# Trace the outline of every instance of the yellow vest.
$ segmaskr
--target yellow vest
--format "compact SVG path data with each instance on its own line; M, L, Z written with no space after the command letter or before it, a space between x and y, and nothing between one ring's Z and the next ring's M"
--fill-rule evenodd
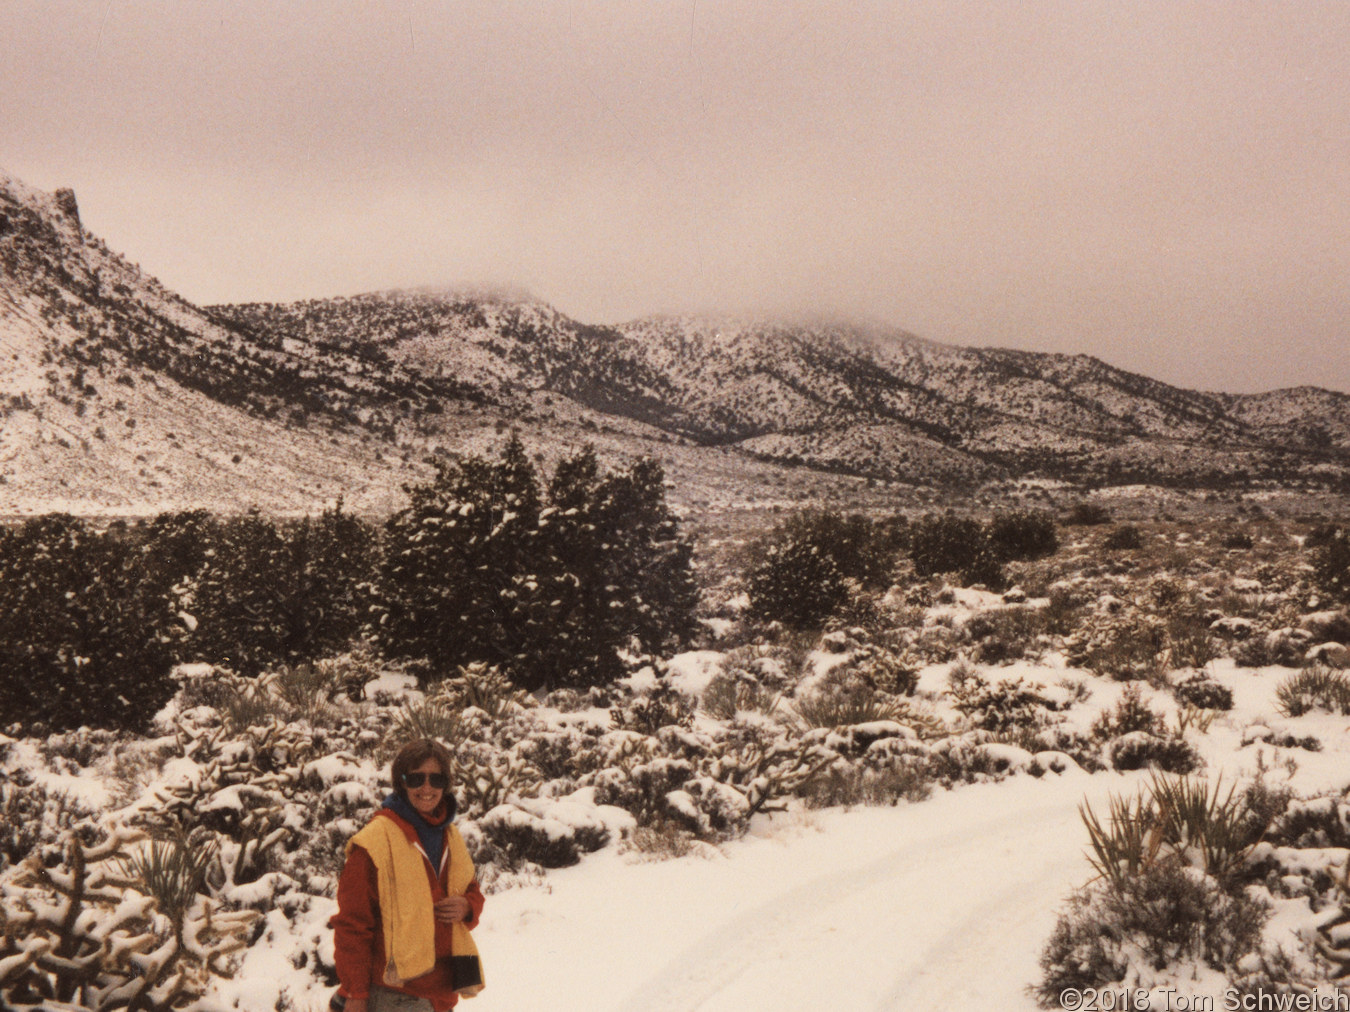
M434 912L431 887L425 868L426 858L421 849L409 841L402 828L389 818L377 817L351 839L346 848L348 855L353 846L362 846L375 865L386 956L385 984L395 987L430 972L435 966ZM456 827L449 825L446 837L449 860L447 895L463 895L475 877L475 870L462 837ZM455 956L477 956L478 952L470 932L461 921L452 925L452 951ZM458 991L469 998L476 995L484 986L480 984Z

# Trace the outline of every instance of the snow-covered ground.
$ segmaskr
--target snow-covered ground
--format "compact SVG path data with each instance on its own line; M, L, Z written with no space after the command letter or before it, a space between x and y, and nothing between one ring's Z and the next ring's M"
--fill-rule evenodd
M970 786L898 807L792 813L759 819L751 835L708 855L656 863L629 863L613 849L549 876L546 888L514 890L493 896L476 936L486 962L489 986L469 1007L480 1012L532 1009L674 1012L678 1010L871 1009L1035 1009L1025 988L1035 978L1037 957L1053 926L1059 899L1090 876L1078 803L1133 788L1140 775L1074 773Z
M1031 755L1001 741L979 745L1011 760L1012 773L933 790L930 798L887 806L813 809L792 798L785 811L753 816L746 836L716 845L697 842L686 856L655 861L614 831L608 844L571 867L499 880L475 936L483 956L488 987L464 1007L481 1012L752 1010L1036 1009L1029 987L1042 978L1038 961L1069 896L1093 877L1080 805L1104 814L1110 795L1131 795L1149 782L1150 773L1085 772L1071 761L1030 769ZM1206 665L1207 676L1233 692L1233 707L1182 733L1205 763L1199 777L1241 787L1258 777L1307 797L1339 793L1350 783L1350 717L1321 712L1279 717L1274 694L1290 668L1242 668L1226 657ZM242 1012L318 1012L329 994L310 954L331 965L330 901L318 887L286 910L284 894L263 912L263 925L233 979L214 983L214 998ZM1084 732L1119 703L1126 685L1073 668L1053 649L1036 659L977 669L990 682L1020 680L1073 703L1055 715L1066 731ZM100 770L44 762L37 741L0 739L7 749L6 769L100 809L114 802ZM1294 951L1309 940L1315 912L1301 896L1272 899L1266 941ZM330 755L307 765L332 792L346 789L373 798L381 773L373 763ZM695 697L706 689L724 655L702 650L669 659L668 684ZM1202 966L1166 967L1150 984L1223 1002L1225 977ZM918 673L918 694L941 720L960 725L946 681L952 664L931 664ZM172 779L199 775L205 760L183 757L144 772L143 799ZM1130 683L1171 728L1182 716L1171 692L1142 683ZM955 593L951 617L997 604L991 594ZM843 654L814 651L804 683L826 676ZM371 696L405 690L406 677L392 676L367 688ZM1330 871L1350 855L1307 853ZM563 714L543 708L539 727L564 726ZM1270 744L1316 737L1320 750ZM1083 682L1087 697L1070 691L1066 683ZM655 681L650 669L632 682ZM694 730L712 719L701 713Z

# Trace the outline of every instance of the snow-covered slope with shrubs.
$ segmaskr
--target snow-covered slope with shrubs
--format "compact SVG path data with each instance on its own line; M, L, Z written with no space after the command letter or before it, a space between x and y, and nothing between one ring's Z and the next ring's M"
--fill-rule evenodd
M1027 518L996 518L989 530L1028 549L1005 567L1014 585L1000 593L924 577L948 519L912 525L909 556L883 592L861 567L822 631L790 631L763 619L756 580L713 587L704 648L633 661L616 682L526 694L484 663L417 687L416 672L362 650L244 678L206 663L178 668L180 688L145 736L82 729L48 736L11 726L0 740L0 995L15 1008L78 1006L98 989L175 986L201 1009L284 1010L321 1007L332 987L331 898L344 844L384 795L390 754L406 738L429 733L451 745L461 826L489 897L478 939L489 980L480 1008L706 1009L1036 1007L1068 987L1123 987L1191 999L1331 988L1350 979L1350 620L1326 572L1337 538L1300 521L1260 516L1200 524L1154 521L1134 528L1133 548L1112 547L1120 529L1068 528L1060 540ZM801 519L779 534L871 555L885 529ZM146 862L164 863L184 843L201 861L187 893L151 886ZM177 951L183 979L131 954ZM47 956L59 943L82 951L78 967Z
M523 429L537 451L553 458L589 441L607 461L658 454L689 499L739 499L778 480L783 471L740 453L710 455L640 421L610 415L521 379L533 366L507 363L494 349L506 333L545 334L559 329L557 312L498 297L422 300L412 295L356 300L362 323L348 340L343 300L319 304L311 327L304 306L254 327L187 303L83 228L73 193L44 194L0 174L0 516L64 510L125 516L193 506L238 512L252 506L293 513L316 510L340 498L363 513L386 514L397 505L402 484L426 477L430 455L482 449L510 425ZM465 336L450 350L407 322L425 318ZM836 479L806 474L795 480L803 495L817 494ZM601 398L604 383L587 379Z

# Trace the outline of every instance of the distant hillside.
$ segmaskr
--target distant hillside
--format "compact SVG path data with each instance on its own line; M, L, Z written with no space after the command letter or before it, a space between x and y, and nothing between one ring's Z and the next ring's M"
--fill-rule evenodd
M655 454L689 501L736 503L855 493L864 478L951 490L1030 476L1089 485L1149 483L1181 487L1350 486L1350 396L1307 387L1247 397L1181 390L1083 357L951 347L876 328L666 317L613 326L589 326L525 295L483 292L398 291L294 303L196 307L174 294L82 229L73 192L40 193L0 173L0 514L59 508L135 512L177 505L311 509L342 494L357 507L381 512L402 501L401 484L426 472L428 455L488 447L514 426L546 457L588 440L609 457Z
M606 414L622 416L708 446L732 447L780 463L924 484L969 483L1032 474L1090 484L1153 483L1199 488L1266 482L1339 481L1350 469L1350 397L1326 391L1282 391L1257 397L1199 394L1119 370L1090 357L942 346L902 332L852 327L666 317L609 327L587 326L529 299L422 292L385 293L291 304L212 307L212 312L242 328L377 351L407 370L429 377L452 376L505 403L527 391L547 391Z

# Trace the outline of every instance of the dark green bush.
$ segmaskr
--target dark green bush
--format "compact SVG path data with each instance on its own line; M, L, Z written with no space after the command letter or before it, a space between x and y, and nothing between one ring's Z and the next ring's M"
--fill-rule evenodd
M343 651L370 619L379 555L378 533L371 525L345 512L340 503L317 518L278 522L255 511L202 528L211 538L208 552L186 585L191 589L184 608L193 615L197 627L187 645L186 658L225 665L243 674L254 675L270 665L311 660Z
M1109 510L1100 504L1083 501L1076 503L1069 510L1065 518L1065 524L1080 526L1092 526L1110 523L1112 518Z
M1350 601L1350 532L1343 528L1338 528L1331 536L1314 547L1312 554L1313 575L1315 583L1322 591L1335 600Z
M1141 548L1143 544L1143 540L1140 530L1133 524L1123 524L1113 529L1104 539L1101 546L1108 550L1135 550Z
M782 622L794 628L816 628L849 598L847 581L854 581L859 587L875 591L889 583L897 555L904 538L904 526L898 518L876 523L861 515L843 516L837 513L804 511L787 518L754 548L760 557L748 574L752 613L760 619Z
M642 459L626 470L602 475L590 447L561 462L545 489L518 438L512 437L496 460L473 456L438 462L436 478L408 489L410 505L389 519L382 577L384 609L376 636L391 656L427 659L435 675L478 661L499 666L521 688L599 684L623 672L622 650L658 653L683 640L692 631L696 588L692 580L691 551L665 501L663 472L655 462Z
M1027 510L996 511L990 522L988 530L989 538L1000 557L1006 561L1025 561L1037 559L1053 554L1060 545L1053 518L1044 512Z
M169 674L174 658L173 638L181 627L167 599L148 580L137 545L121 532L100 533L75 517L55 513L0 532L0 716L0 726L42 724L49 732L86 725L107 728L142 729L175 690Z
M1170 688L1178 702L1200 708L1226 711L1232 709L1234 701L1232 691L1199 671L1179 680Z
M1200 961L1216 971L1233 971L1242 957L1260 949L1262 929L1271 911L1266 904L1243 893L1227 893L1213 880L1173 860L1152 863L1138 874L1126 877L1120 889L1098 882L1073 895L1039 961L1043 975L1035 990L1043 1005L1056 1008L1061 992L1067 988L1099 988L1122 984L1133 952L1141 952L1155 971L1186 960Z
M832 612L844 603L848 596L848 586L834 559L818 545L800 541L769 545L764 557L749 573L749 592L752 616L769 621L778 621L797 629L820 627Z
M1000 555L990 536L988 528L976 519L949 512L944 514L929 514L912 524L910 530L910 552L917 576L925 577L940 574L955 573L964 585L983 584L991 589L1001 589L1007 584Z

